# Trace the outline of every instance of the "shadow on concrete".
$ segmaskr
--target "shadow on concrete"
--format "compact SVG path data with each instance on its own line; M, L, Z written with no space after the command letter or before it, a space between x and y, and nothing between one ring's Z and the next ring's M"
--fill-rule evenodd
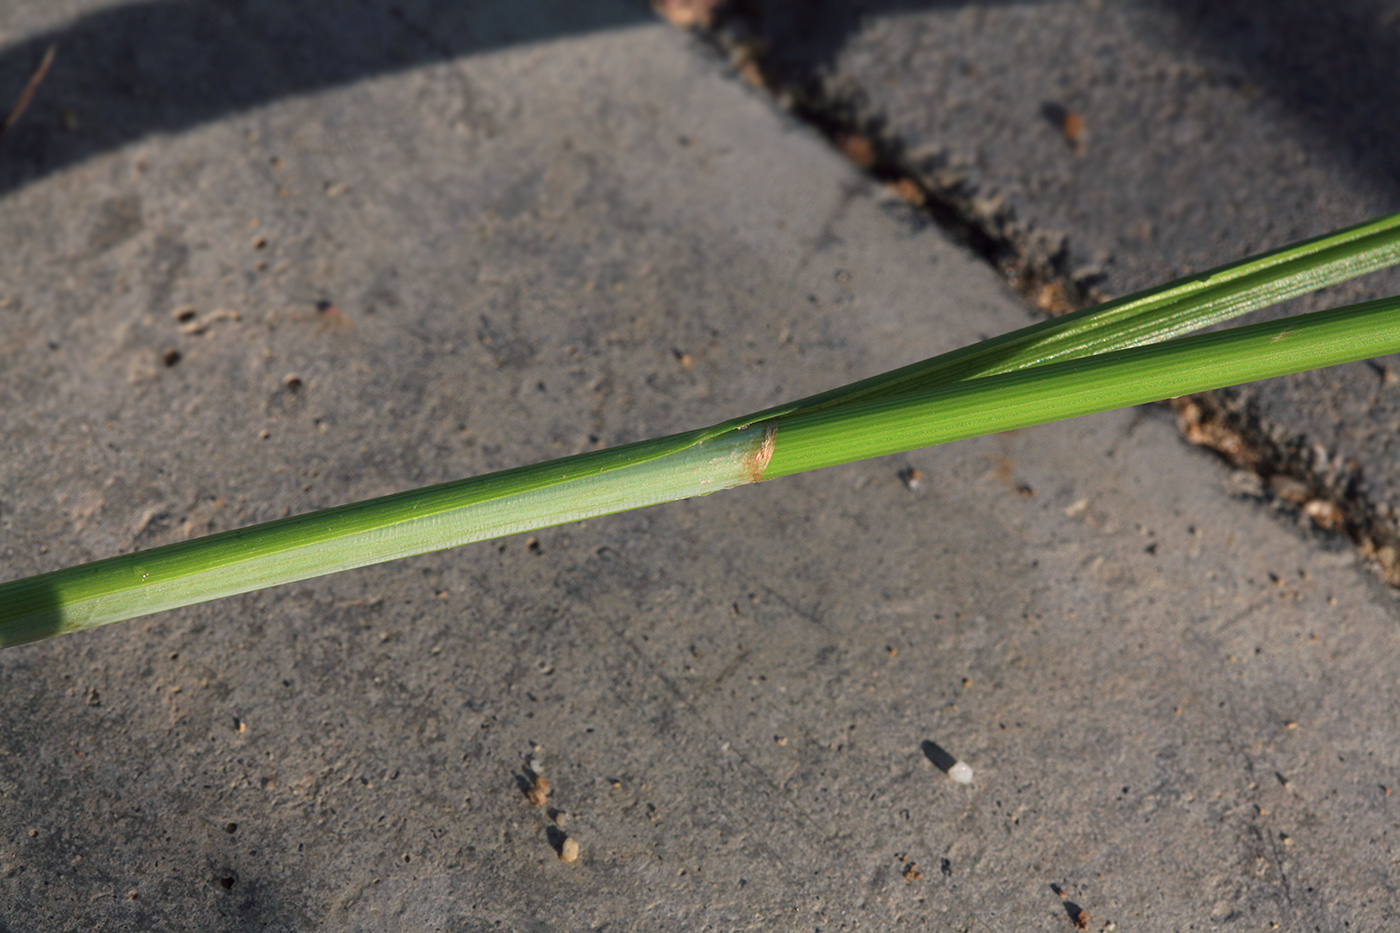
M156 133L175 133L280 99L473 54L593 32L655 23L657 19L645 2L572 3L561 0L504 0L467 4L451 0L374 0L362 3L329 3L324 0L148 0L94 12L0 50L0 111L6 110L24 87L50 45L57 45L57 56L32 105L0 143L0 194L90 157Z
M1224 65L1238 69L1241 77L1314 127L1352 166L1392 189L1400 186L1400 69L1400 13L1369 2L1316 3L1312 0L1149 0L1180 20L1184 37Z
M245 879L226 861L213 873L212 884L214 893L213 902L219 916L231 924L230 928L242 930L261 929L304 929L309 918L301 916L282 903L278 890L271 884L259 877Z
M1060 899L1069 921L1075 929L1088 929L1090 917L1088 911L1074 901L1069 899L1066 891L1057 884L1052 883L1049 887L1054 894Z
M1400 14L1383 12L1377 5L1354 2L1326 4L1308 0L1138 0L1178 18L1180 41L1218 63L1227 81L1234 78L1257 89L1303 119L1360 170L1391 188L1400 187L1400 84ZM848 40L871 18L932 9L1041 5L1043 0L734 0L733 14L762 40L765 72L778 84L816 91L820 76L831 69Z
M957 762L957 758L935 742L925 739L921 744L921 749L930 762L941 771L946 774Z
M731 12L757 30L765 46L764 66L766 71L781 84L807 86L835 62L846 42L872 18L937 8L1010 6L1043 3L1047 0L806 0L731 0Z
M657 19L643 0L575 4L562 0L506 0L469 4L448 0L372 0L354 5L316 0L148 0L98 11L0 50L0 108L8 108L52 44L59 56L28 112L0 143L0 193L153 133L175 133L283 98L500 48L652 23ZM1377 12L1357 3L1319 4L1310 0L1148 0L1181 19L1184 35L1315 126L1367 173L1394 187L1400 179L1400 122L1393 118L1400 105L1400 22L1381 23ZM768 48L765 65L779 82L804 85L832 64L850 37L870 18L928 9L1038 4L1039 0L733 0L730 16L747 22Z

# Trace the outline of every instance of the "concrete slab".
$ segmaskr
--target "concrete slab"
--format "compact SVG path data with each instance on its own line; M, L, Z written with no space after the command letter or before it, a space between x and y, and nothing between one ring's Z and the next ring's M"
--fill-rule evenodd
M0 923L9 929L1020 929L1024 928L1380 928L1397 912L1395 776L1399 764L1396 603L1337 541L1285 526L1151 408L915 453L267 591L0 653L7 714L0 723ZM265 100L48 165L43 111L0 213L1 550L6 578L352 499L713 421L929 355L1026 322L1026 312L998 278L668 27L597 28L545 41L490 41L556 12L517 1L404 36L390 4L343 9L345 36L401 43L411 66L312 88L268 74ZM304 37L263 28L281 3L186 10L204 37L231 23L259 62L295 60ZM68 23L43 4L7 4L12 43ZM179 89L160 69L126 110L122 91L106 99L115 125ZM454 43L455 29L486 44L438 62L414 43ZM146 55L135 34L116 30L101 62ZM636 8L597 3L590 15L621 25ZM944 775L950 756L975 769L970 787ZM531 768L549 779L547 799L530 802Z
M872 132L895 162L949 202L964 219L1006 247L1008 266L1058 277L1039 296L1048 307L1064 304L1060 281L1117 295L1400 209L1394 122L1375 118L1395 106L1398 21L1392 3L1229 2L932 2L888 0L798 5L762 0L733 8L751 15L731 20L731 29L751 35L770 81L824 118ZM1219 416L1254 449L1248 459L1267 476L1278 472L1286 499L1329 499L1346 514L1344 521L1329 508L1316 513L1347 527L1394 585L1400 585L1400 561L1395 552L1400 476L1395 439L1400 420L1399 361L1388 359L1214 396ZM1400 293L1400 274L1388 273L1331 290L1294 308L1311 309Z

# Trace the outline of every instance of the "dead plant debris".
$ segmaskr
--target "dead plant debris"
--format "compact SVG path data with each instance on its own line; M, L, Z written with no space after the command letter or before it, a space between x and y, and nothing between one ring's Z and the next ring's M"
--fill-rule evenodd
M838 133L834 138L835 143L842 153L860 168L866 170L874 168L879 160L875 145L868 136L856 133Z
M713 25L726 0L653 0L653 6L657 13L673 25L683 28L708 28Z
M56 54L56 44L51 44L46 50L38 65L8 113L0 124L0 137L15 124L31 103L37 91L53 64Z
M1332 479L1315 476L1308 463L1298 464L1296 455L1264 436L1257 442L1249 440L1234 424L1228 409L1211 394L1175 399L1169 402L1176 413L1180 430L1189 442L1212 449L1241 469L1236 474L1249 477L1256 488L1250 495L1262 496L1266 488L1277 500L1299 508L1300 513L1321 530L1345 532L1353 540L1362 556L1371 561L1389 586L1400 588L1400 532L1393 520L1364 501L1356 502Z
M924 207L928 199L922 187L910 177L901 177L891 183L890 188L893 193L907 203L915 207Z

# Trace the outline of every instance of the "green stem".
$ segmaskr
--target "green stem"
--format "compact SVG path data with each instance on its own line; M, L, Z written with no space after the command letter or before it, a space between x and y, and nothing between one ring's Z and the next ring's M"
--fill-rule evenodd
M113 558L0 585L0 646L13 645L158 611L346 569L676 499L697 496L757 480L1353 360L1400 351L1400 298L1360 305L955 383L825 407L807 407L775 417L678 435L394 495Z
M325 574L657 503L700 495L754 481L753 456L763 447L763 427L731 432L692 443L692 432L409 491L110 558L0 585L0 648L147 614Z

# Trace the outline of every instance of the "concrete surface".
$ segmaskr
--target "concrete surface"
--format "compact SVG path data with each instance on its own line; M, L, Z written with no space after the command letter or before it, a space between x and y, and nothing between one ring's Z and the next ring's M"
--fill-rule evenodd
M1302 0L1160 0L1044 2L892 0L794 4L781 0L757 0L732 7L731 29L746 39L774 86L827 120L869 131L901 167L946 199L971 224L1006 246L1008 264L1042 268L1072 284L1113 297L1400 209L1400 140L1393 115L1400 90L1393 64L1400 52L1400 7L1388 0L1355 0L1323 4ZM1330 499L1329 524L1344 524L1392 584L1400 587L1400 455L1400 361L1389 359L1217 394L1210 407L1254 449L1243 461L1266 474L1279 473L1285 500ZM1292 310L1307 310L1400 293L1400 274L1390 271L1298 302ZM1062 302L1053 286L1042 298L1049 307Z
M1213 457L1184 445L1166 413L1151 407L934 449L248 595L0 653L0 927L6 930L762 930L1385 929L1397 915L1398 607L1345 542L1284 521ZM276 15L286 4L62 6L14 1L0 8L11 49L80 28L98 108L55 88L0 147L6 190L0 215L0 549L7 578L306 509L713 421L936 353L1026 322L1029 314L1003 281L677 32L627 4L591 3L572 29L531 26L562 14L546 3L339 6L338 41L402 59L315 84L280 77L329 53ZM235 103L191 105L187 69L222 60L230 42L253 70L208 85ZM140 23L179 8L193 58L170 57ZM103 63L136 62L140 85L105 85ZM540 807L527 798L533 758L552 790ZM975 769L971 787L941 773L951 756Z

